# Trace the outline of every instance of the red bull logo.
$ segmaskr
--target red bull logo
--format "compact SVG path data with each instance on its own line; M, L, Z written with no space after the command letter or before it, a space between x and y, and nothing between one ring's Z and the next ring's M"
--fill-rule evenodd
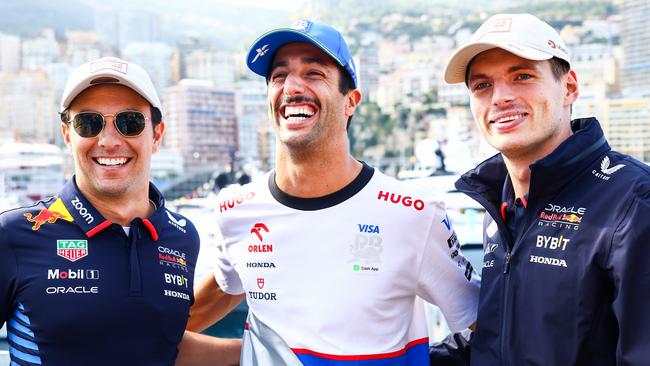
M34 223L31 230L39 230L42 225L46 223L55 223L59 219L65 218L65 215L58 212L47 210L49 209L43 209L34 217L31 213L27 213L23 214L29 222Z
M565 221L573 223L580 223L582 219L583 218L575 214L565 215L567 214L563 215L562 220Z

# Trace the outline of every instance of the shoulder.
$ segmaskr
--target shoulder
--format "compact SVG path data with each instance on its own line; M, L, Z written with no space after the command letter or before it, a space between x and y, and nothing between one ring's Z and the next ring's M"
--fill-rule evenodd
M225 214L233 210L242 208L253 202L259 201L262 196L269 196L269 191L268 184L269 174L267 174L262 178L244 185L232 185L220 190L217 196L215 210L217 214Z
M9 226L20 225L29 226L32 219L42 213L54 199L54 197L43 201L37 201L30 204L6 210L0 213L0 226L6 227Z
M170 210L166 207L161 210L164 213L158 213L151 217L150 218L157 229L161 239L168 243L173 242L175 246L188 248L191 252L198 253L200 245L200 236L193 222L185 216Z
M646 200L650 200L650 165L642 162L628 155L615 151L611 151L600 160L600 173L604 174L613 181L615 175L618 175L616 183L619 188L623 188L635 198Z

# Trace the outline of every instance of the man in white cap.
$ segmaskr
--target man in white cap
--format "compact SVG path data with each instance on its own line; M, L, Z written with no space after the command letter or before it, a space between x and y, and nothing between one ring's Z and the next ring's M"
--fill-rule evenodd
M342 35L331 26L303 19L289 27L269 31L255 41L248 54L247 62L250 69L267 80L270 115L276 134L276 169L260 181L220 193L216 221L221 235L215 273L199 285L188 328L201 331L245 298L249 306L241 365L429 365L427 330L420 297L440 307L453 330L461 330L474 323L479 284L475 271L459 250L459 243L444 210L444 205L426 188L395 181L350 155L347 127L361 99L353 58Z
M193 276L199 248L199 238L195 228L188 220L166 209L162 195L149 181L150 160L162 141L165 126L161 119L161 104L148 74L139 66L111 56L78 66L69 77L61 101L61 131L75 164L75 174L58 195L30 206L9 211L0 215L0 324L6 323L12 365L174 365L193 299ZM238 343L234 341L223 345L223 356L238 357Z
M578 84L566 46L556 31L543 21L530 14L499 14L488 19L476 32L469 43L457 50L448 63L444 76L448 83L465 83L469 91L471 109L476 123L486 141L500 152L460 178L455 186L481 203L488 212L484 225L484 261L477 330L472 341L471 365L647 365L650 361L650 315L643 297L650 292L650 167L628 156L611 150L595 117L571 120L571 107L578 97Z

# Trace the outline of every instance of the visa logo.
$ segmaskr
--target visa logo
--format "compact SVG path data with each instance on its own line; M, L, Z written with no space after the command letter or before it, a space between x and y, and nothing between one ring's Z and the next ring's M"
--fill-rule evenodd
M358 224L359 231L363 233L374 233L379 234L379 226L362 224Z

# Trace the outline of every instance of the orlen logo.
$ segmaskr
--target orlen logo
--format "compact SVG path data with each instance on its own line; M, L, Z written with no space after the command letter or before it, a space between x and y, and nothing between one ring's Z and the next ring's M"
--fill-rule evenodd
M76 270L70 269L65 270L55 269L48 269L48 273L47 277L49 280L56 279L64 280L69 279L92 279L94 280L99 279L99 270L86 270L80 269Z
M220 212L223 212L231 208L235 207L235 205L241 204L245 201L250 200L255 197L255 193L253 192L249 192L245 195L242 194L234 198L223 201L219 204Z
M261 232L263 229L263 231L268 233L269 231L268 227L263 223L257 223L252 227L250 232L255 234L259 240L260 241L264 240L263 239Z
M94 220L93 216L90 214L78 197L75 196L75 197L71 202L74 207L87 223L87 224L91 224Z
M417 210L420 211L424 209L425 205L423 201L419 199L413 200L413 198L409 196L402 196L401 194L397 194L388 192L385 192L380 190L378 196L379 200L389 201L396 204L402 203L401 204L406 207L413 207Z

